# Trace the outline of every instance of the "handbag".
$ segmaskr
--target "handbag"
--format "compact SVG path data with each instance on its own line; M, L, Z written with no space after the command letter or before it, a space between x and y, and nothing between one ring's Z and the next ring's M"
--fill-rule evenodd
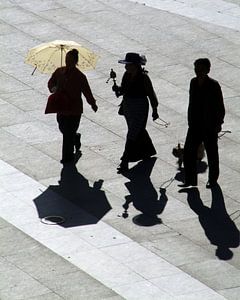
M55 93L51 94L48 98L47 104L45 110L45 114L54 113L68 113L69 111L69 107L70 103L68 98L66 94L62 91L56 91Z

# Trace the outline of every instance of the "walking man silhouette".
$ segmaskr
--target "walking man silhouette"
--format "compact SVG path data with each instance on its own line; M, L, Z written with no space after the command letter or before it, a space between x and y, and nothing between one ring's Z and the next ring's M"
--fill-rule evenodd
M188 130L185 142L183 160L184 163L185 177L184 187L193 186L197 186L197 151L199 146L203 141L206 151L209 169L208 180L206 187L211 188L216 184L219 176L219 165L218 142L218 134L221 130L221 127L224 121L225 111L223 97L220 85L217 81L209 77L208 74L210 71L211 64L208 58L199 58L194 63L194 68L196 75L190 82L188 114Z

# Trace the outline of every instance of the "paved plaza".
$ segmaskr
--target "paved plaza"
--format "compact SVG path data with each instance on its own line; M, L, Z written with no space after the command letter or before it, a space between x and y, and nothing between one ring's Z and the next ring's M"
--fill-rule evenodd
M239 0L178 0L139 1L115 0L0 0L0 241L0 300L79 300L84 299L195 300L240 300L240 261L239 240L240 218L240 6ZM54 114L44 115L48 94L47 83L50 75L42 74L37 71L32 75L33 68L23 62L28 50L38 44L56 39L76 41L97 53L100 57L96 69L86 73L99 108L96 115L84 101L84 111L79 130L82 135L82 156L75 165L69 164L64 166L60 164L62 139ZM187 127L186 116L187 112L189 81L194 76L193 61L200 57L208 57L212 64L210 76L218 80L221 85L224 96L226 112L223 134L219 139L220 169L219 187L212 190L206 188L208 170L205 157L200 169L198 189L182 189L178 186L183 178L171 149L179 143L184 143ZM112 67L117 74L119 84L125 67L116 62L124 57L126 52L136 52L146 55L148 61L146 66L158 97L160 119L154 122L149 118L147 127L158 154L146 162L132 163L130 171L123 175L117 174L116 169L124 147L127 128L123 117L117 114L119 101L112 92L112 82L106 83ZM63 216L64 222L57 225L49 225L41 221L45 216ZM171 123L168 127L164 127L164 121Z

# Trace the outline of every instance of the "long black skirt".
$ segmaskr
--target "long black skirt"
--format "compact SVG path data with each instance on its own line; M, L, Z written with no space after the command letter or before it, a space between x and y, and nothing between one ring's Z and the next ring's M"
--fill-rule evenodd
M146 129L147 119L148 119L149 103L148 98L146 96L142 97L135 98L129 97L123 97L123 110L124 116L126 120L128 128L125 147L123 155L121 159L130 162L135 162L152 156L156 154L156 151L154 147L151 139Z
M151 139L146 129L143 129L135 140L129 139L126 140L125 148L124 151L123 155L121 159L130 162L135 162L141 160L146 159L156 154L156 151Z

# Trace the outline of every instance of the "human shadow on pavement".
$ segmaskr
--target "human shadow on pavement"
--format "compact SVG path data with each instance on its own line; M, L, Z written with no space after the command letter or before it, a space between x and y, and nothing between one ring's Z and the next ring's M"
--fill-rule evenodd
M59 225L65 227L70 227L97 223L111 208L105 193L101 188L103 183L102 179L94 182L92 188L90 185L88 180L82 175L78 171L75 164L65 164L61 172L61 177L59 181L59 185L51 185L38 197L34 199L34 202L38 211L39 217L41 219L50 216L62 216L66 221Z
M204 161L201 161L197 162L197 172L198 174L205 173L208 167L207 163ZM178 171L176 175L175 176L175 180L179 181L180 182L184 182L185 180L185 176L184 169L182 166Z
M125 197L126 201L123 205L124 211L122 215L124 218L128 217L128 209L130 202L137 210L141 212L141 214L134 217L133 220L134 223L141 226L151 226L162 223L158 215L162 213L166 205L168 199L166 194L166 190L163 188L160 189L160 196L154 187L151 181L150 176L156 160L155 156L146 160L140 162L135 166L123 175L131 181L124 183L131 194Z
M221 189L218 184L211 189L212 196L212 200L211 207L206 206L201 200L199 190L195 187L187 189L182 189L178 192L187 192L187 200L191 209L198 215L200 224L204 230L206 236L212 244L217 246L216 255L219 259L224 260L230 260L233 256L233 252L228 248L237 248L240 243L240 234L238 228L230 217L226 209L223 194Z

